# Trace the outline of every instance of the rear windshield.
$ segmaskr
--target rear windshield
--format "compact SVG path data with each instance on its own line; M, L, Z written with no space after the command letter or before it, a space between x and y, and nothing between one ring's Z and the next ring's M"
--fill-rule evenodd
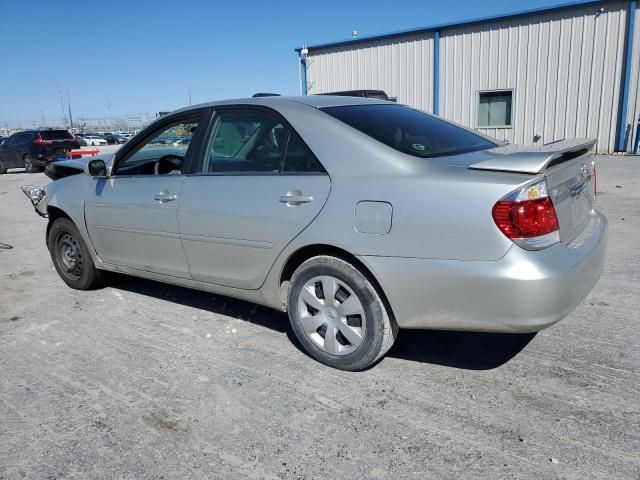
M389 104L373 104L332 107L326 107L321 110L326 113L379 141L401 152L423 158L453 155L494 148L497 144L473 133L432 116L404 106Z
M48 130L44 131L40 131L39 133L43 141L44 140L56 140L69 139L73 139L73 136L66 130Z

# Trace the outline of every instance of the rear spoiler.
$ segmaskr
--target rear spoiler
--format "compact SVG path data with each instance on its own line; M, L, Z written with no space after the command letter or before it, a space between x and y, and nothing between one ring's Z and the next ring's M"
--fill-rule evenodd
M535 174L539 173L551 167L589 153L594 149L597 139L574 139L572 140L562 140L546 144L538 148L528 149L514 145L508 145L487 151L493 158L469 165L468 169L499 171Z

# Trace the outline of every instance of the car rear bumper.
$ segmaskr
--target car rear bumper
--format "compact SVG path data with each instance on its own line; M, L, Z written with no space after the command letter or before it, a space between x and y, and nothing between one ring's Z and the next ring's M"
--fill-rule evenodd
M521 333L538 331L555 323L573 311L592 290L603 271L607 237L607 220L602 214L594 210L588 224L580 235L569 245L558 244L541 251L527 251L514 245L502 259L495 261L466 261L364 256L359 257L378 279L388 299L400 328L459 330Z

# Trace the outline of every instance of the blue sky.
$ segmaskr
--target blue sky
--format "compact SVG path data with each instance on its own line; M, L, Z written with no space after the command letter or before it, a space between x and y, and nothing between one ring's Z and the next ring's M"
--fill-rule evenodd
M188 88L194 103L226 98L245 97L259 91L298 94L297 56L292 49L301 45L348 39L355 28L363 36L564 3L560 0L474 0L350 1L324 0L319 2L238 0L232 1L118 1L100 2L45 0L27 2L0 0L0 125L30 127L44 115L47 124L61 121L60 90L69 91L74 117L116 115L170 110L188 105Z

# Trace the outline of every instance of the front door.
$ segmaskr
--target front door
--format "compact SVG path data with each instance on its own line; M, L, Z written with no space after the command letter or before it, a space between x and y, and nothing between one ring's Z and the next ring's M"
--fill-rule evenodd
M260 110L238 110L229 109L216 112L214 125L197 172L186 177L182 189L178 216L183 245L194 280L243 289L257 289L262 285L271 267L286 245L316 217L325 203L330 190L330 179L317 160L295 132L276 113Z
M12 135L6 139L0 146L0 163L6 168L12 168L16 167L15 162L15 157L14 148L16 137L16 135Z
M85 196L85 216L90 239L100 259L105 263L184 278L190 277L178 229L177 211L185 177L182 172L190 155L189 148L200 118L185 118L169 119L130 148L120 157L116 156L111 177L105 178L94 178Z
M22 157L19 157L17 149L20 149L22 141L28 136L28 134L22 133L18 133L9 137L0 147L0 160L5 168L18 168L23 167Z

